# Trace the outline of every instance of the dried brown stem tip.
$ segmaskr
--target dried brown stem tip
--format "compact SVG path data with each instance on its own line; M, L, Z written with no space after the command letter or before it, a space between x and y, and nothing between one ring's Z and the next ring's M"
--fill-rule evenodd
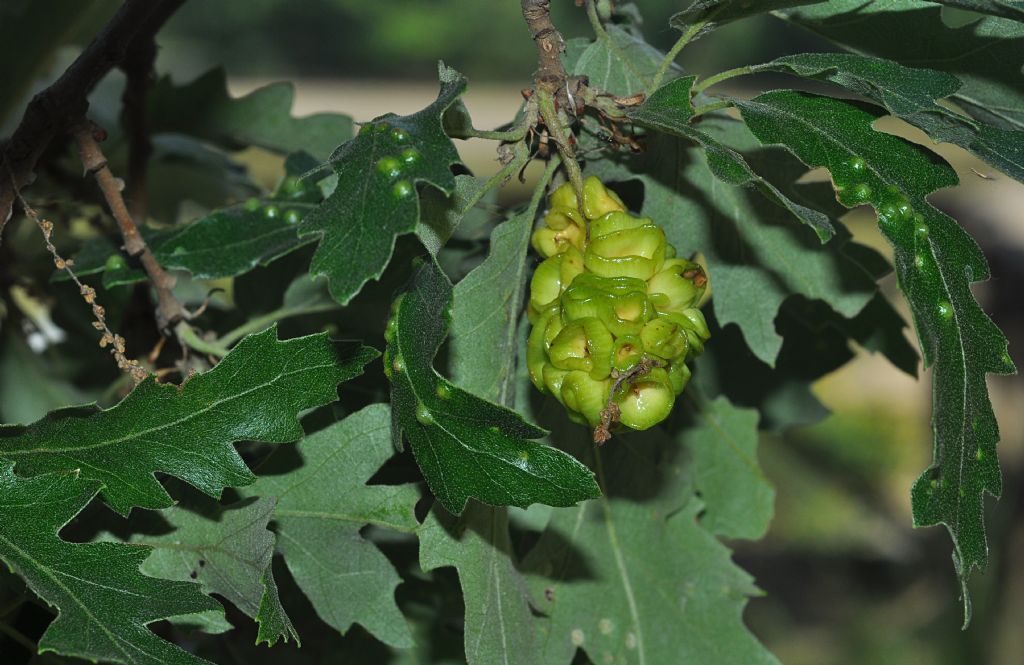
M612 376L615 379L610 391L607 403L600 415L600 422L595 428L593 434L593 441L599 445L603 444L612 438L611 429L613 425L619 421L621 414L620 410L614 399L623 384L631 384L641 377L647 374L656 367L661 367L662 363L652 359L645 359L627 372L620 373L613 369Z
M94 316L93 327L102 333L99 343L100 348L109 348L111 354L120 369L130 375L136 385L147 377L147 371L135 360L127 357L124 338L110 330L105 320L105 309L97 303L95 289L82 283L72 269L72 261L61 257L52 241L53 223L40 218L37 213L21 196L16 187L15 193L26 215L36 223L44 238L44 242L58 269L66 271L77 286L83 299L91 308Z
M119 227L126 250L130 256L137 257L144 268L158 296L157 308L155 313L157 325L162 332L167 332L179 321L191 318L190 314L173 295L175 277L164 270L150 250L129 213L122 196L123 182L114 176L107 165L107 161L95 137L95 126L84 118L72 128L81 159L87 173L94 176Z

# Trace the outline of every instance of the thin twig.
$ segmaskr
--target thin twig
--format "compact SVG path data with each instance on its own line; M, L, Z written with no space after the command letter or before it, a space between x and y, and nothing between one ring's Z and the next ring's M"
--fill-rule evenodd
M522 13L537 47L538 55L538 69L535 75L536 83L553 94L561 87L567 76L560 56L566 46L560 33L553 24L550 17L550 0L521 0Z
M137 37L131 44L120 68L126 73L126 83L122 98L122 112L129 145L125 199L132 217L138 225L146 220L148 206L147 177L148 163L153 149L150 139L147 118L146 98L154 77L154 63L157 51L154 34Z
M191 318L191 314L181 304L174 295L175 277L162 268L143 238L128 211L121 193L124 183L114 176L107 165L107 161L94 135L94 126L84 118L72 129L78 146L81 160L87 172L93 174L120 229L126 251L133 257L137 257L144 268L158 296L158 301L155 315L158 327L163 332L167 332L179 321Z
M39 228L44 238L44 243L53 258L56 269L65 271L77 286L82 297L91 308L94 316L93 327L103 333L99 342L101 348L110 347L110 351L120 369L126 372L137 384L147 377L148 373L136 360L128 358L125 352L126 344L124 338L112 332L106 323L105 310L96 300L96 292L93 287L83 284L72 269L73 261L62 258L52 241L53 223L40 217L21 195L20 189L14 186L16 199L26 214ZM13 178L8 165L8 176Z
M712 102L696 108L693 113L693 117L700 116L715 111L732 107L734 104L732 101L724 100Z
M695 83L691 89L691 94L696 94L718 83L735 77L747 75L755 73L752 67L748 66L743 66L714 74Z
M597 10L596 0L586 0L586 12L592 28L598 38L608 36Z
M14 202L18 199L17 191L33 183L37 162L53 139L64 134L86 111L88 94L110 70L124 62L134 39L150 39L185 0L126 0L102 30L53 84L33 97L16 129L0 150L13 178L9 183L7 178L0 179L0 233L12 214Z

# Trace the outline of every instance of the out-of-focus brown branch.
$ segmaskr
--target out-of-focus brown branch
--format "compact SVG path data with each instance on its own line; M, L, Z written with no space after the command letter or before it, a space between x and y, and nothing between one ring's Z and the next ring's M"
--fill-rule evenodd
M63 134L86 113L88 94L109 71L125 62L135 40L152 41L152 37L185 0L126 0L102 30L53 84L33 97L13 134L0 148L9 173L0 179L0 233L11 216L18 190L33 183L37 161L54 138Z
M146 98L154 78L154 64L157 52L155 40L151 34L145 36L141 35L132 41L121 67L126 75L126 84L122 99L122 117L128 139L129 147L125 194L125 199L133 219L139 224L145 221L148 208L147 177L148 163L152 150L147 119Z
M160 331L167 332L178 322L192 317L174 295L175 277L163 269L141 235L125 204L122 194L123 182L115 177L107 165L107 161L94 135L95 127L83 118L73 127L73 133L78 146L81 160L87 172L94 176L119 227L127 253L133 257L137 257L144 268L158 296L156 319Z

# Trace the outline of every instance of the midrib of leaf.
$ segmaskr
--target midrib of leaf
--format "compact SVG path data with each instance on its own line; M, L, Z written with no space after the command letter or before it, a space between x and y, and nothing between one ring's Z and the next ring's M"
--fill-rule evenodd
M959 443L959 453L957 461L957 482L959 487L964 488L965 468L968 458L966 433L969 426L969 386L970 366L961 323L963 319L955 298L951 297L947 269L929 242L928 251L935 264L944 299L952 310L952 333L956 342L951 348L960 355L954 362L947 358L945 362L953 362L955 369L959 370L956 379L961 416L954 441ZM967 495L963 492L956 492L954 509L949 527L955 545L954 562L962 585L965 608L965 628L970 620L971 612L966 578L972 567L980 564L973 560L963 561L962 544L958 539L961 528L961 516ZM802 117L792 115L774 104L771 111L784 119L807 129L819 140L823 137L837 148L852 156L857 155L838 139L813 126ZM911 200L925 206L928 216L942 214L924 198L912 195ZM883 182L891 181L877 168L869 161L864 165ZM911 304L917 302L908 291L903 290ZM941 467L941 457L937 456L934 464ZM933 390L933 402L939 390L937 385ZM940 436L935 430L935 438Z
M361 525L368 524L385 527L401 532L409 533L415 531L415 527L411 527L395 524L389 522L360 516L337 513L288 509L277 509L273 512L275 517L293 517L319 519L334 521L349 522Z
M497 571L498 564L497 559L498 548L494 545L497 541L498 537L497 518L499 509L492 507L489 511L490 515L490 532L487 542L491 544L488 554L488 579L494 581L494 595L498 616L498 623L502 646L502 657L505 665L509 664L508 656L509 651L502 606L501 581L501 576ZM480 654L480 645L486 632L481 625L476 644L475 653ZM485 618L489 611L491 606L489 601L484 610ZM490 593L487 600L491 599Z
M600 450L596 449L594 454L595 464L595 469L602 491L599 499L602 509L602 513L615 563L621 580L631 618L636 632L638 661L640 665L646 665L645 646L642 627L629 573L623 558L606 490L607 486Z
M0 534L0 540L8 547L32 563L34 567L62 589L101 631L108 637L110 641L124 656L127 662L133 662L129 654L122 645L122 641L113 633L90 611L89 607L78 598L60 579L50 572L48 567L43 565L28 553L20 548L12 541ZM103 587L90 581L71 576L72 578L84 583ZM156 660L154 656L136 647L140 652L151 659ZM119 589L109 589L116 592L129 594L129 592Z
M40 448L11 451L4 450L0 451L0 455L10 458L22 455L45 453L55 453L70 454L81 451L95 449L126 442L144 437L155 432L159 432L170 427L174 427L206 413L217 407L243 397L256 391L275 384L280 379L296 374L335 366L331 364L322 365L310 366L289 372L282 372L278 374L271 380L226 398L212 402L208 406L191 412L185 417L147 429L134 432L120 438L103 441L92 444L70 448ZM109 413L120 407L119 405L101 413Z

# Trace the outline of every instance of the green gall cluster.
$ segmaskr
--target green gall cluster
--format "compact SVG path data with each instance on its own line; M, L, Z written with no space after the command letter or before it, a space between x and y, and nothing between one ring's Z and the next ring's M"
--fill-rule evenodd
M639 431L665 420L691 376L685 360L702 352L710 333L698 305L707 287L707 277L699 264L676 256L662 229L650 219L630 215L620 199L594 176L585 180L582 204L568 182L553 192L543 226L533 233L533 246L544 257L531 280L528 314L532 327L527 349L527 363L531 379L539 390L552 394L566 407L573 420L595 427L595 439L615 423Z

